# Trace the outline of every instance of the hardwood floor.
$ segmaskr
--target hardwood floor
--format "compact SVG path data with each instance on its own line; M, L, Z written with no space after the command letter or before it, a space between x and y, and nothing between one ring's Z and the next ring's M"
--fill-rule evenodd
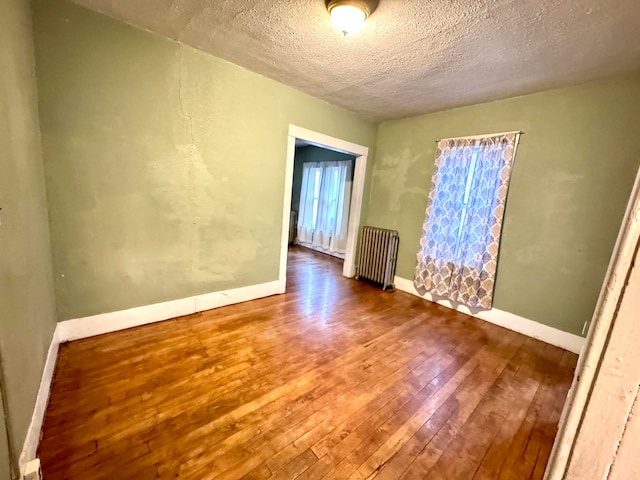
M341 261L298 247L290 251L288 285L286 294L61 345L40 451L45 479L306 479L541 479L577 359L573 354L401 292L383 292L375 286L341 277Z

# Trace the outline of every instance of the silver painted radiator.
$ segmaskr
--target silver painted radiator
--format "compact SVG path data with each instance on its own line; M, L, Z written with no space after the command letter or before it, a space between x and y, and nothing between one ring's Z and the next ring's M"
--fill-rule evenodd
M356 279L362 278L382 285L384 291L387 287L395 291L394 280L399 240L398 231L366 226L363 229L359 255Z

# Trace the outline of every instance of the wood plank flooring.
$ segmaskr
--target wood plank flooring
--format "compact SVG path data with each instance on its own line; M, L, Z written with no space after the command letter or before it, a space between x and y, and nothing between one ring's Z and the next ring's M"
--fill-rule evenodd
M341 262L311 250L291 249L286 294L61 345L39 453L46 479L319 479L541 479L577 359L571 353L400 292L383 292L375 286L341 277Z

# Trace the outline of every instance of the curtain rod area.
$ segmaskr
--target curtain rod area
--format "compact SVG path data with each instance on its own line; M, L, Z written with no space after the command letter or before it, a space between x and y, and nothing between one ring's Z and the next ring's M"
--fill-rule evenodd
M468 140L484 138L505 135L510 134L514 134L521 135L525 133L522 131L508 131L506 132L493 133L487 134L470 136L458 137L454 137L439 139L435 139L436 144L442 140Z

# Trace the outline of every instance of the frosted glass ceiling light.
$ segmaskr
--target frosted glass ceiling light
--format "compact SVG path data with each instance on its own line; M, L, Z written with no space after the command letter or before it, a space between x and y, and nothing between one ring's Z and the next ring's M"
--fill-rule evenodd
M362 29L366 20L370 13L369 5L365 1L331 0L327 7L334 25L345 35L350 35L355 33Z

